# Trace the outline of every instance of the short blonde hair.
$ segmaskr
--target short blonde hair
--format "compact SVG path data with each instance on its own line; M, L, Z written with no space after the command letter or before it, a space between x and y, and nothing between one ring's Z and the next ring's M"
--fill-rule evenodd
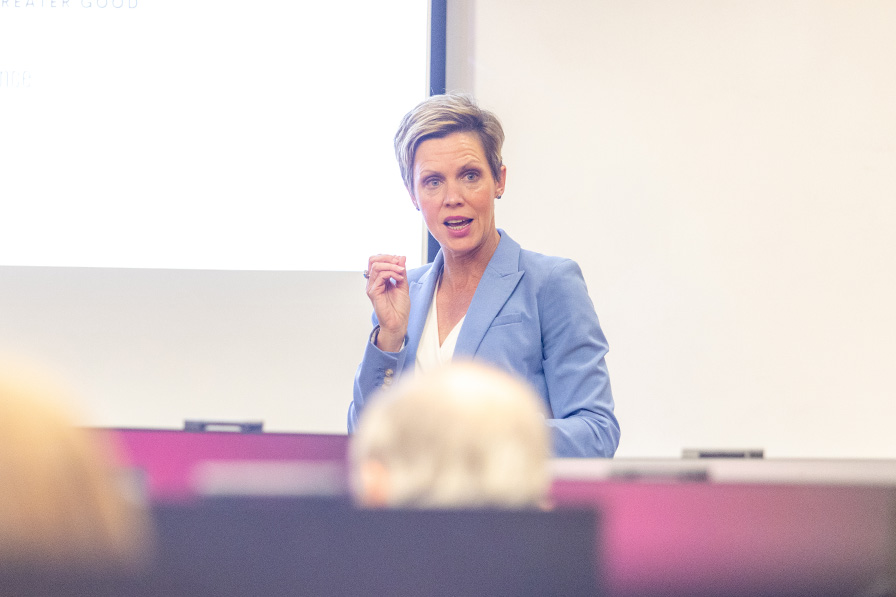
M470 363L454 363L429 374L407 379L380 394L364 411L350 447L354 492L363 501L361 470L367 460L378 462L388 472L389 484L388 506L436 508L480 507L534 507L542 504L549 489L550 440L542 402L530 387L510 375L492 368Z
M470 132L477 135L481 143L494 180L501 180L502 152L504 133L500 121L492 112L480 108L469 94L449 93L442 95L435 95L422 102L405 115L394 138L395 153L404 183L409 192L413 193L413 175L415 154L420 143L427 139L444 137L455 132Z
M56 391L32 380L0 378L0 565L79 567L120 567L140 564L147 548L149 524L141 504L124 490L124 481L116 467L108 446L103 445L98 436L75 424L76 419L56 398Z

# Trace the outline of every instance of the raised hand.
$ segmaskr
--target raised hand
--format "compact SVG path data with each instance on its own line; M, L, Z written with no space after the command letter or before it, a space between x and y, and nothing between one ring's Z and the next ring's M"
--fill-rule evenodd
M405 256L384 255L380 254L370 257L366 274L367 278L366 292L373 306L380 328L376 343L381 350L389 352L396 352L400 350L407 332L410 305Z

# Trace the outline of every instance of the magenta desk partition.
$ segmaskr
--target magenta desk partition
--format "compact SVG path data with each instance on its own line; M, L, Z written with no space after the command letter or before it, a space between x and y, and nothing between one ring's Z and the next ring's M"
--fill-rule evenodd
M198 467L212 463L224 464L229 463L332 463L344 469L348 441L345 435L275 433L242 433L209 431L199 432L172 430L126 429L99 429L100 433L109 435L112 442L121 453L127 465L139 475L151 501L168 501L189 499L195 495L195 473Z
M879 594L867 590L893 570L896 501L896 489L892 486L722 484L705 482L654 482L562 479L555 481L552 491L557 506L582 505L596 506L602 514L603 537L598 537L603 562L599 563L611 596L683 596L720 595L733 596L791 595L834 596Z

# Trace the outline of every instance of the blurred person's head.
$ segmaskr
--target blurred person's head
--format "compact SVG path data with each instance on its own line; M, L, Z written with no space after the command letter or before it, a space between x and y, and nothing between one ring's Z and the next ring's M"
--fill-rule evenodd
M143 508L127 490L113 451L97 434L77 426L77 419L59 399L60 392L33 376L12 378L0 372L0 567L9 566L39 567L43 569L91 567L121 567L139 564L146 547L148 524Z
M350 446L354 491L359 503L368 506L439 508L480 507L536 507L544 504L550 484L549 462L550 444L542 402L531 388L521 381L499 370L470 363L454 363L428 374L407 378L383 392L366 407Z

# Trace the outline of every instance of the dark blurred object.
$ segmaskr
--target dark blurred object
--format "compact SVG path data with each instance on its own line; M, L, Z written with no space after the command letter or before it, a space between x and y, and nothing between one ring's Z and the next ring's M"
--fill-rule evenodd
M86 575L56 578L40 587L45 597L79 594L103 595L194 597L303 595L328 597L359 596L492 596L601 595L596 586L595 555L596 519L592 510L535 511L477 510L448 511L360 510L341 499L217 498L186 504L163 504L153 511L158 535L156 562L151 570L133 577L98 575L92 580ZM4 592L0 584L0 595L27 593Z
M185 420L184 429L186 431L202 432L207 431L229 432L248 433L263 433L263 421L250 421L246 422L224 421Z
M743 449L719 448L709 449L687 448L682 450L682 458L688 459L701 458L764 458L764 449L759 448Z

